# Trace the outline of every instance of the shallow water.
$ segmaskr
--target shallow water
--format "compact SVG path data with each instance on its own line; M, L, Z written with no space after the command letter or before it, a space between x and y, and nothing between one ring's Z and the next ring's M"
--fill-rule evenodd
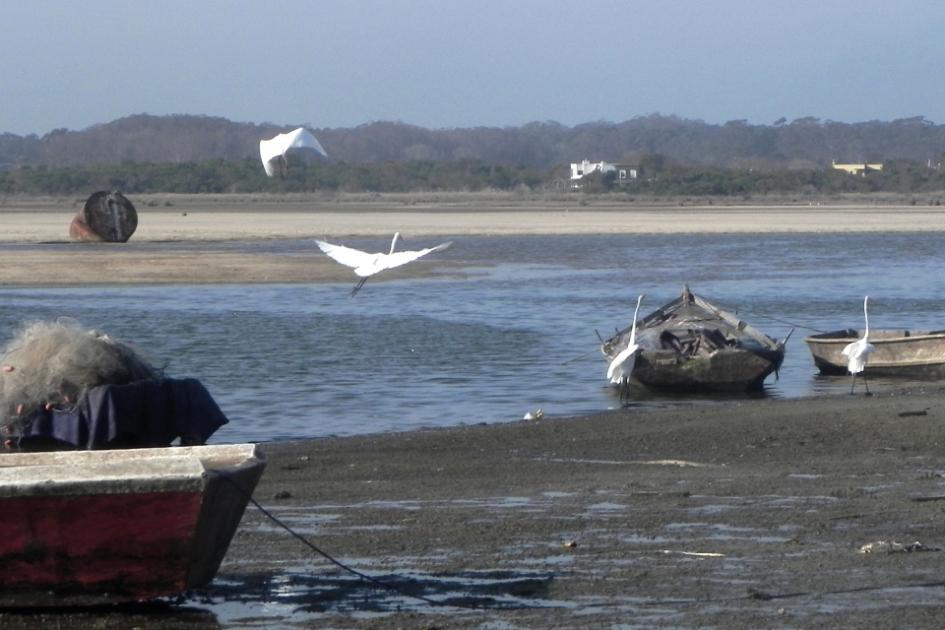
M369 282L355 299L348 295L353 282L337 284L178 286L0 289L0 339L7 340L22 321L68 316L136 345L171 375L197 377L207 386L231 421L210 442L230 442L345 435L471 423L513 421L539 407L552 416L600 411L621 405L604 380L605 367L595 330L605 337L628 324L639 292L647 294L641 315L678 296L683 284L779 339L795 328L778 380L770 376L761 395L786 398L847 390L848 377L819 377L802 338L812 332L862 326L862 297L869 293L873 328L945 328L945 283L940 234L907 234L639 235L454 237L454 247L435 256L465 269L466 277ZM314 248L307 240L241 243L127 244L131 247L274 252L289 256ZM726 399L718 396L680 397L639 391L631 404L651 406ZM345 239L354 247L382 249L384 239ZM0 245L1 248L70 247L61 245ZM894 385L895 381L870 380L873 390ZM440 242L435 236L410 245Z

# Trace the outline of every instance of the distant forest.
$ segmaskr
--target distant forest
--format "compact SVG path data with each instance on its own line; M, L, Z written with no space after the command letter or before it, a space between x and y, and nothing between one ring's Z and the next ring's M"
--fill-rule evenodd
M131 193L164 192L243 192L336 190L346 191L497 190L561 188L568 176L568 164L585 159L640 165L642 177L622 189L654 194L741 195L774 192L921 192L945 190L945 177L939 167L945 150L945 127L918 117L885 122L843 123L806 118L758 126L735 120L719 125L657 114L617 123L595 122L569 127L552 122L536 122L519 127L447 129L427 129L396 122L376 122L352 128L320 129L309 126L329 153L329 160L294 161L286 179L264 177L258 158L258 141L297 126L239 123L216 117L183 115L155 116L139 114L78 131L58 129L43 136L0 133L0 194L69 194L116 188ZM885 169L860 178L831 170L832 162L882 162ZM614 190L616 182L605 177L588 180L585 193Z

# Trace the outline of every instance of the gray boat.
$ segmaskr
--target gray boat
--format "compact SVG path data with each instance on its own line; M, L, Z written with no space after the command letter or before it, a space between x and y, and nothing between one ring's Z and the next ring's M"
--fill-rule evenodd
M640 347L631 375L632 379L650 388L686 391L747 391L760 389L766 377L778 370L784 358L786 339L779 341L763 333L727 311L694 294L685 286L680 297L642 318L637 325L636 342ZM609 363L628 345L632 324L601 343L601 351Z

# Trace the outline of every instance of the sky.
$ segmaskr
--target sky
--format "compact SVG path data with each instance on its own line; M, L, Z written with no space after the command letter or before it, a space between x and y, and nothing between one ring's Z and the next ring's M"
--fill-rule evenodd
M719 124L735 119L762 125L809 116L843 123L921 117L945 124L945 3L937 0L711 0L571 0L354 0L159 0L0 0L0 132L42 135L58 128L78 130L133 114L218 116L240 122L307 125L315 129L352 127L377 121L395 121L431 128L505 127L550 120L569 126L596 121L618 122L657 113Z

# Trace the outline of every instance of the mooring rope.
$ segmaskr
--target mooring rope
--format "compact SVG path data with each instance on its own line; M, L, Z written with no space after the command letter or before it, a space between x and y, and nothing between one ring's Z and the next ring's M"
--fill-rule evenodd
M754 317L771 320L791 327L811 331L817 333L825 333L826 331L787 320L749 309L741 309L725 305L723 308L733 314L740 317L741 314L746 314Z
M806 330L817 333L825 333L827 331L782 319L761 313L748 310L742 311L754 317L771 320L792 327Z
M357 577L378 587L393 591L400 595L418 600L436 606L479 609L483 607L467 603L443 602L421 595L411 593L396 584L379 579L362 572L341 562L297 532L261 505L227 472L219 470L215 470L221 477L238 489L241 494L267 518L287 532L311 550L339 568ZM408 581L417 582L409 578L403 578Z

